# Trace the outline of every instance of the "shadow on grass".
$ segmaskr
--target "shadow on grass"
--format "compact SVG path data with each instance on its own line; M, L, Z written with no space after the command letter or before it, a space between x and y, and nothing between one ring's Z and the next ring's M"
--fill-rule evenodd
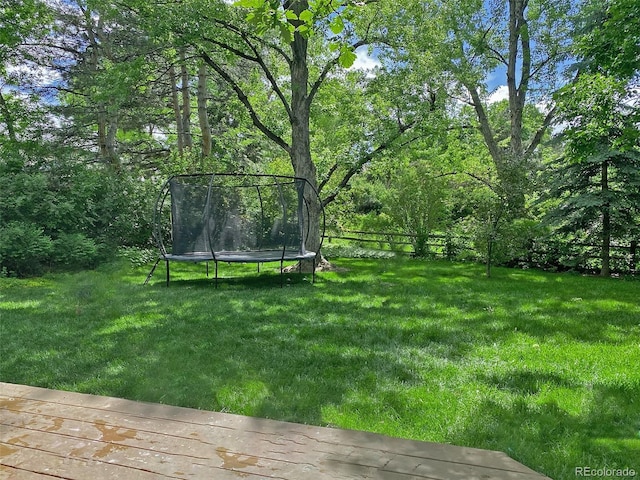
M519 370L512 370L507 372L495 373L486 376L481 374L478 379L485 384L504 391L523 396L539 394L545 388L574 388L579 387L578 383L564 376L555 373L531 371Z
M510 402L485 399L477 405L472 414L448 440L452 443L503 451L522 463L557 480L576 478L576 467L589 467L595 470L604 468L640 471L640 440L637 435L640 428L640 413L637 402L640 397L640 387L626 388L597 385L584 397L583 412L571 413L561 406L561 399L524 397L518 396ZM519 391L528 391L531 383L525 374L524 385L517 387Z
M216 290L201 268L178 270L167 289L160 274L150 286L140 286L146 272L111 270L68 275L29 286L20 282L0 283L1 379L5 381L320 425L333 425L419 439L501 450L556 479L570 478L575 466L623 465L638 457L640 421L640 383L629 338L640 333L632 291L619 288L616 282L496 269L495 279L484 279L481 266L435 262L363 260L348 262L349 272L319 274L319 282L312 286L307 275L292 274L282 289L278 272L233 269ZM631 351L629 367L610 374L596 368ZM584 354L608 355L597 365Z

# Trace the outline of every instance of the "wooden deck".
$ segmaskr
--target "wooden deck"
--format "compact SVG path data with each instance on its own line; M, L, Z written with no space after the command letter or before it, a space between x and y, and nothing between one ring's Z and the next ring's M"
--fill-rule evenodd
M505 453L393 438L375 434L311 426L97 396L0 383L0 479L78 479L82 480L123 479L308 479L391 479L538 480L549 479L510 459Z

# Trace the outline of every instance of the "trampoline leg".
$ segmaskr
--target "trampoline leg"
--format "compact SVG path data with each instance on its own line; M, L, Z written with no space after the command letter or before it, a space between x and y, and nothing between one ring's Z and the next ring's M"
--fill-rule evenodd
M170 271L169 260L166 260L166 285L168 288L169 284L170 276Z
M144 285L148 284L148 283L156 268L160 260L160 258L158 258L153 266L151 270L146 278L145 282L144 280Z
M206 263L206 276L208 279L209 275L209 264L208 262L204 262Z
M280 264L281 282L281 288L283 288L284 281L283 280L283 261L282 259Z
M312 269L312 284L316 283L315 282L316 263L316 259L314 256L313 260Z
M215 263L215 288L218 288L218 264L216 260Z

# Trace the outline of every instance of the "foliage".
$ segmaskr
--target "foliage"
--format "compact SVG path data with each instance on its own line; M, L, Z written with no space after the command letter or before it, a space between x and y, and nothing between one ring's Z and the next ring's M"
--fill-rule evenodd
M512 0L502 0L494 2L465 1L443 2L411 2L412 8L405 10L407 27L402 29L403 46L411 62L427 66L446 78L448 93L473 108L474 122L482 136L484 147L492 160L497 176L495 186L501 188L511 206L504 215L523 215L529 187L527 177L529 170L535 166L536 154L554 114L553 108L549 108L544 115L529 116L535 121L525 128L527 106L531 108L533 102L547 103L561 78L560 71L570 52L568 48L572 2L543 0L527 2ZM504 105L507 115L497 117L491 114L491 88L499 77L508 94L508 100Z
M495 240L493 255L493 262L497 265L515 267L528 267L533 265L532 252L536 240L543 238L544 230L536 220L520 218L512 221L505 225L500 229L499 234Z
M0 226L0 266L4 272L21 276L33 275L41 273L53 250L53 246L51 238L45 234L42 228L33 223L20 221L10 221Z
M412 235L413 244L415 255L419 257L429 257L429 235L442 229L444 222L445 210L446 184L444 178L437 178L430 174L425 168L415 167L409 167L393 179L389 189L386 194L383 211L386 212L392 223L399 227L402 232Z
M565 156L556 162L556 167L546 199L556 199L547 216L550 221L560 226L563 230L576 229L592 233L597 232L601 242L601 274L607 277L610 273L610 254L612 237L619 238L640 233L637 222L640 216L640 111L633 87L624 74L627 66L619 72L605 66L601 68L593 63L599 56L592 50L578 41L578 51L583 57L585 69L574 82L560 90L556 96L560 117L566 124L561 136L565 143ZM589 32L579 37L582 42L591 36ZM626 66L629 58L622 58L621 63Z
M296 34L309 38L315 34L326 35L332 39L328 49L332 52L339 52L338 61L345 68L352 66L356 58L353 46L348 43L349 36L353 34L352 23L361 12L366 3L354 0L310 1L302 3L302 7L295 6L293 2L285 2L266 0L237 0L234 5L249 9L246 19L251 24L255 26L258 34L263 35L271 30L277 31L284 43L293 43Z
M146 248L134 246L130 246L128 247L122 247L118 249L118 256L127 259L135 267L142 267L153 262L158 258L158 254L155 248Z
M525 237L538 238L536 230L524 235L533 213L527 211L530 197L545 189L554 199L536 205L536 215L563 205L565 229L582 228L580 235L589 240L603 230L597 214L610 204L613 240L627 241L637 236L636 162L637 114L631 113L637 81L637 4L630 0L579 3L563 0L464 2L315 0L290 2L263 0L173 2L130 0L124 2L20 0L0 7L6 26L0 33L0 149L5 197L0 200L2 221L36 225L58 247L46 261L46 266L89 265L115 245L146 246L157 180L177 172L239 171L301 174L316 182L333 224L339 228L371 229L412 234L417 255L428 254L428 236L438 229L451 236L449 257L458 254L511 265L522 262ZM566 136L555 153L581 165L553 165L554 175L534 176L545 159L548 122L560 112ZM571 56L578 57L579 78L556 95L557 108L550 102L551 92L567 78L561 74ZM605 196L594 190L597 158L610 169L611 185ZM366 50L377 67L364 72L353 61ZM495 103L491 90L500 78L509 98ZM210 126L209 151L205 147L203 114ZM482 254L470 253L469 234Z
M378 249L340 244L323 244L323 256L329 260L332 261L338 258L367 258L372 259L391 258L395 256L395 252L386 251Z
M0 28L0 74L6 74L6 61L14 54L14 49L22 43L25 39L33 35L41 32L41 27L50 21L46 2L38 0L18 0L20 1L4 2L0 7L0 16L3 20L2 30Z
M81 268L94 266L98 261L109 257L109 252L118 245L147 245L150 235L151 207L155 197L152 186L135 178L115 174L103 168L88 167L78 160L71 158L48 159L43 168L35 164L27 164L18 170L13 162L0 162L0 188L4 193L0 198L0 222L3 226L0 238L0 265L10 273L22 276L39 273L46 267L54 266Z
M640 43L640 7L635 0L586 1L586 7L578 24L578 36L575 47L581 58L580 68L591 73L599 72L609 76L625 79L630 79L637 75L640 68L640 55L637 48Z
M81 268L89 268L95 266L99 258L99 249L94 240L81 233L61 233L52 243L51 261L55 264L66 267Z
M639 233L636 221L638 217L640 174L640 155L629 152L625 154L608 151L605 146L603 153L595 154L585 161L576 163L558 162L552 166L556 169L545 172L554 176L547 198L560 200L547 213L547 221L559 227L561 232L569 232L579 230L588 232L595 237L601 230L602 213L605 206L609 209L612 217L612 234L617 238L624 238L628 235L633 236ZM609 165L608 171L609 191L603 191L601 185L603 161Z

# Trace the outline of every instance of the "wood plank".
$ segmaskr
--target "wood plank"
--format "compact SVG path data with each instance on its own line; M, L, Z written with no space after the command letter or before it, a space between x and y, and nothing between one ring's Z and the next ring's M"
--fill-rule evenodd
M60 478L86 478L89 470L95 479L128 478L212 478L221 479L245 477L250 478L378 479L405 480L410 478L449 479L542 480L547 478L516 462L503 453L388 437L371 433L348 431L176 407L0 383L0 463L4 469L12 468L12 478L22 479L27 471L34 472L34 479L54 473Z
M133 468L150 470L155 474L169 477L177 471L193 471L193 466L204 466L210 471L218 472L215 478L226 478L218 470L233 469L256 475L267 469L287 478L302 478L321 474L321 466L335 461L349 466L353 474L353 459L349 462L331 452L305 450L305 446L299 442L280 442L275 445L276 449L271 448L270 439L255 438L255 434L238 431L217 440L225 442L226 447L218 447L199 438L179 437L172 433L170 444L169 448L162 446L162 435L136 430L130 425L120 428L101 422L77 421L44 415L33 418L21 412L6 411L1 423L11 427L11 431L0 432L0 441L9 446L22 446L60 456L68 454L73 458L88 461L101 460ZM363 472L371 472L376 469L368 462L357 467ZM394 475L394 478L407 478L407 475ZM344 478L360 478L352 474ZM278 452L278 444L285 447ZM258 454L242 453L254 451ZM288 447L295 445L294 450Z
M189 452L194 456L198 451L201 458L207 458L215 441L231 435L227 442L227 449L239 452L252 448L265 451L273 460L290 461L295 457L302 456L300 461L313 459L319 461L318 455L324 455L328 461L352 465L357 451L359 462L363 465L374 468L381 468L391 461L388 444L394 440L382 436L386 442L382 445L370 447L371 441L381 440L379 436L368 434L363 435L359 443L353 438L347 438L356 445L349 446L339 439L318 441L309 436L315 433L315 427L310 427L312 431L293 433L290 429L288 437L258 430L252 425L251 429L241 428L239 432L230 427L233 433L226 432L222 435L210 429L202 434L195 432L192 424L177 423L169 429L172 437L180 440L173 448L173 453L182 454ZM67 435L87 429L81 433L83 438L99 440L107 433L122 444L143 442L152 446L159 443L167 436L164 421L161 429L147 418L133 417L122 414L111 414L99 416L83 407L60 405L20 399L20 413L12 417L9 410L5 423L19 427L26 412L37 413L42 424L34 425L38 420L31 420L27 427L45 431L60 431L62 427ZM424 460L424 442L413 443L401 440L401 446L416 446L414 457ZM437 458L448 447L432 444L435 455L430 456L433 462L449 462ZM416 461L409 452L402 461L405 469ZM509 458L498 453L494 459L494 467L497 462L503 463ZM288 426L299 429L304 426L289 423ZM74 422L73 418L84 418L83 422ZM332 430L327 433L345 433L339 430ZM477 461L488 461L480 455ZM464 459L457 459L456 463L462 463ZM243 416L233 420L245 420ZM260 446L260 443L268 444L268 447ZM414 470L403 473L415 474ZM245 438L248 431L251 438ZM506 469L510 465L503 465ZM350 432L353 436L356 432Z
M59 479L59 476L46 475L35 472L28 470L24 470L20 468L15 468L4 464L0 464L0 478L8 480L48 480Z
M30 420L27 427L15 426L21 421L16 418L19 414L14 413L14 418L3 419L3 424L10 426L10 430L0 432L0 443L9 446L23 446L37 451L61 456L68 455L72 458L92 462L98 461L118 464L133 469L147 470L157 475L171 477L176 471L196 473L204 468L211 472L216 472L216 478L224 478L225 470L241 470L246 473L257 475L265 468L289 475L306 473L311 470L308 465L296 463L290 460L274 458L267 452L261 452L257 455L242 453L253 449L256 445L245 440L233 450L232 442L227 442L231 447L218 447L214 444L206 444L193 438L182 438L172 435L149 434L129 428L118 428L111 425L98 423L97 430L91 423L65 420L60 427L52 431L48 419L41 424L36 421ZM107 437L101 434L107 432Z
M177 435L181 428L188 430L190 425L199 426L214 426L219 428L244 431L259 434L286 436L284 442L295 443L320 442L330 444L338 444L343 447L366 448L377 450L394 450L400 448L408 455L423 456L428 445L429 459L458 462L530 473L531 470L515 462L503 453L463 447L453 447L441 444L400 439L363 432L349 431L283 422L212 412L139 402L132 402L118 399L60 392L60 396L53 402L48 389L41 393L36 390L21 391L19 386L13 391L14 397L22 397L18 401L25 399L44 400L56 406L50 412L54 415L60 416L65 406L77 406L84 410L80 413L68 413L72 418L84 418L90 414L89 409L94 409L102 413L101 419L106 419L117 413L126 413L128 418L124 421L130 424L141 418L143 422L154 420L173 421L170 427L161 426L160 433L169 430ZM33 407L33 412L45 414L46 403ZM140 424L134 426L139 429L152 428ZM4 394L4 387L0 392Z

